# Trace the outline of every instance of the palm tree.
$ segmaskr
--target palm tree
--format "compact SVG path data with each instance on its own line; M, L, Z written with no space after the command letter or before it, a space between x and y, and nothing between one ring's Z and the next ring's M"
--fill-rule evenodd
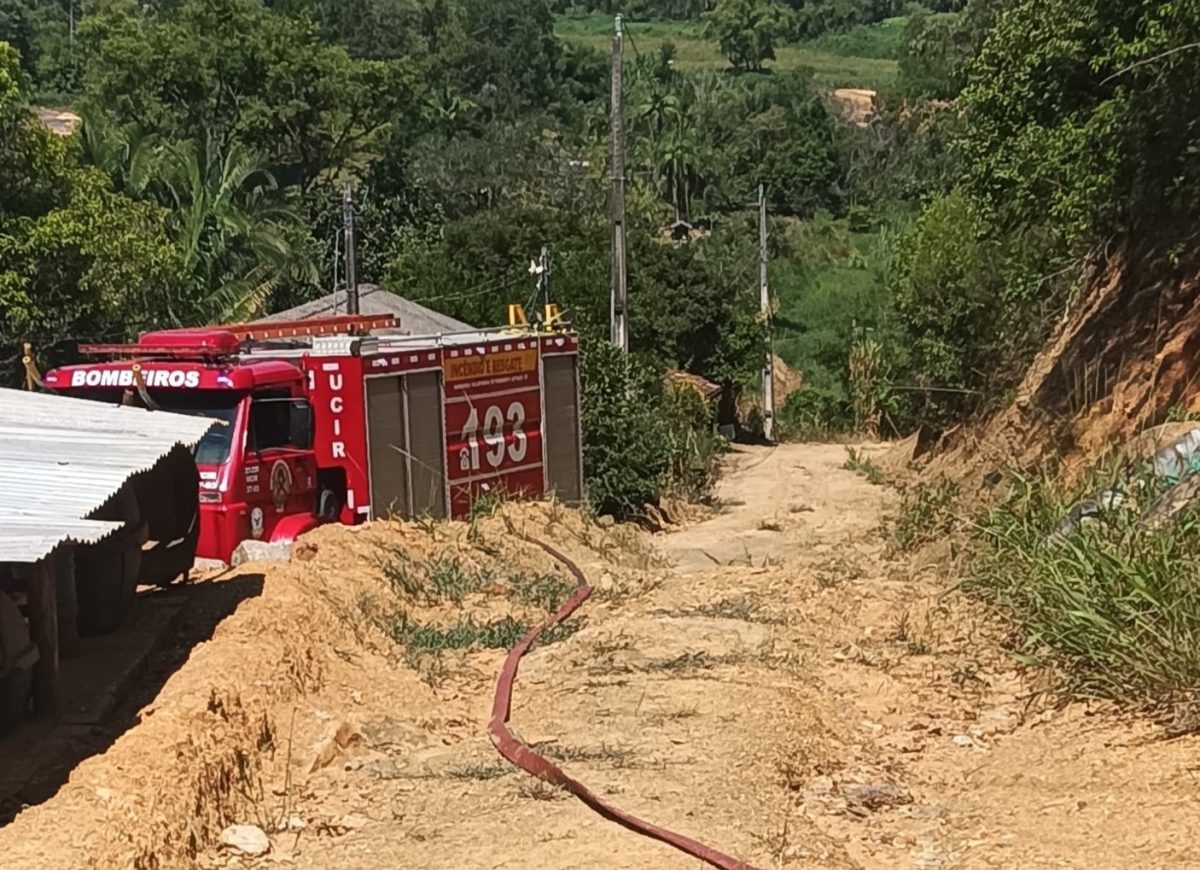
M110 123L101 113L86 113L78 137L82 158L107 174L117 189L134 198L154 200L168 210L168 227L181 252L185 266L184 287L162 290L170 319L177 325L244 320L261 314L272 294L283 284L316 284L320 277L312 257L295 242L305 233L302 213L285 199L275 179L254 152L236 141L223 152L213 139L200 146L190 142L163 144L133 128L120 128Z
M245 320L262 314L271 295L285 282L317 282L320 278L312 258L295 244L304 222L297 208L280 198L275 178L262 164L259 157L241 143L234 143L222 154L211 141L201 148L188 142L163 148L158 196L171 211L169 225L182 252L188 278L187 295L169 302L170 317L180 324Z
M132 127L120 128L113 124L102 114L91 111L84 111L77 134L82 159L101 170L112 180L114 188L135 198L143 196L156 174L160 152L156 138Z
M635 145L637 162L647 168L647 174L660 196L674 207L677 218L690 219L694 195L703 192L711 173L713 149L704 132L704 124L696 117L701 99L711 97L710 92L697 89L691 81L672 75L664 77L637 79L633 118L638 131Z

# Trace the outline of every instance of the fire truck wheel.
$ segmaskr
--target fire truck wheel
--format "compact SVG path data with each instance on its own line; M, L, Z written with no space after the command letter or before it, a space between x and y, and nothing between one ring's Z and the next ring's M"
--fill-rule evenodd
M333 490L327 489L323 489L319 495L317 516L321 519L328 522L332 522L337 520L341 511L341 502L338 495Z

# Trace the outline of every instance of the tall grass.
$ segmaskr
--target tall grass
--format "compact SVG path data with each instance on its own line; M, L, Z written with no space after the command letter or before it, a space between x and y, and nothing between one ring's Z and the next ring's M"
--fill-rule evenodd
M873 24L856 26L845 32L832 32L798 44L810 50L847 57L897 60L907 21L906 17L895 17Z
M1050 535L1074 502L1067 492L1047 482L1015 477L1010 497L987 514L980 527L981 548L966 585L1009 610L1022 636L1016 652L1028 663L1055 665L1062 676L1064 692L1074 696L1154 703L1192 701L1200 687L1200 510L1186 509L1173 522L1152 531L1145 523L1133 498L1068 535Z
M718 460L728 449L727 443L715 430L714 408L696 389L687 384L669 383L664 390L662 407L666 428L669 461L662 487L663 492L690 501L704 503L711 501L719 474Z

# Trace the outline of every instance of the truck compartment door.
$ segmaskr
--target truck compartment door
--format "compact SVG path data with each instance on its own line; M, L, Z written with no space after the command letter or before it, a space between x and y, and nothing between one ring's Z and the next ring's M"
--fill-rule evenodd
M366 379L367 413L367 430L371 495L371 515L373 519L385 519L391 515L410 516L408 442L405 431L403 381L401 376L383 376Z
M545 429L545 444L548 488L562 501L568 504L577 504L583 501L584 494L581 446L579 388L576 355L547 355L542 358L544 383Z
M428 515L435 518L447 517L446 496L445 453L443 427L441 373L437 371L406 374L406 411L411 458L410 463L411 495L413 515Z

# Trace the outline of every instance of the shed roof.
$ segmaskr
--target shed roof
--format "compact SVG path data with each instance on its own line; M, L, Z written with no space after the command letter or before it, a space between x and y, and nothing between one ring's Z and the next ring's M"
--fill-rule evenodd
M150 469L177 445L192 446L215 424L212 419L112 405L93 401L0 388L0 562L35 562L48 555L59 542L93 543L121 526L85 518L106 503L133 474Z
M392 314L396 316L401 334L424 335L466 332L475 327L400 296L373 284L359 284L359 312L364 315ZM345 290L339 290L322 297L261 319L268 321L304 319L346 313L347 307Z

